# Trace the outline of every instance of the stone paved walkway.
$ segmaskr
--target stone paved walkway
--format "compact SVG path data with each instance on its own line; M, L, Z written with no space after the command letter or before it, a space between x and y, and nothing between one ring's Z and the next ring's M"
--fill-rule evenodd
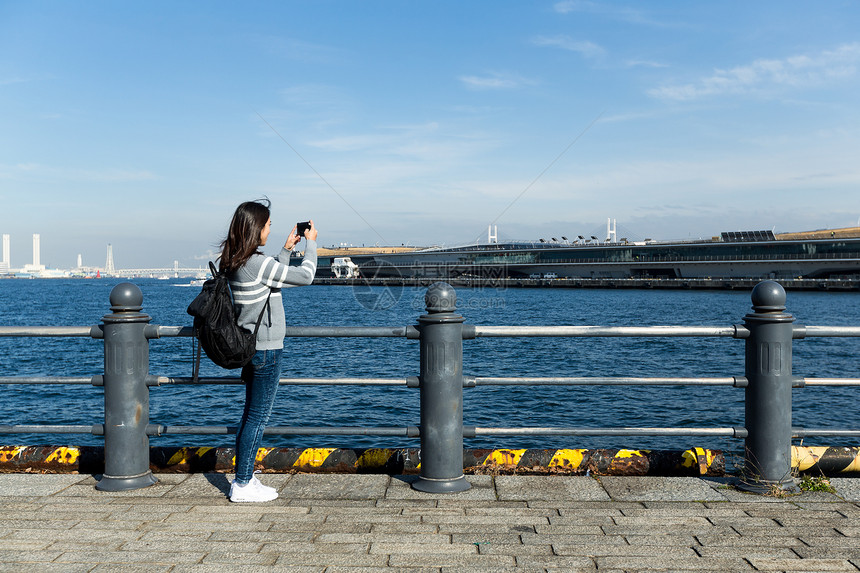
M0 528L0 571L221 572L262 571L354 572L363 571L490 571L511 569L525 571L771 571L860 571L860 479L832 478L837 493L806 493L781 499L738 492L727 479L640 477L466 476L473 488L464 493L442 495L419 493L408 486L413 477L377 475L266 474L261 481L280 490L281 498L267 504L231 504L226 498L230 476L219 474L161 474L157 485L133 492L107 493L94 490L95 477L82 475L0 474L0 502L4 514Z

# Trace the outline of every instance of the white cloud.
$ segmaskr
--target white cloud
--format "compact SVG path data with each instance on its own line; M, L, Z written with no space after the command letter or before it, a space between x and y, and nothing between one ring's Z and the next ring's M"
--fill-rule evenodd
M542 36L533 40L533 43L538 46L554 47L578 53L587 58L597 58L605 56L606 51L603 47L586 40L577 41L565 35L549 37Z
M32 163L20 163L13 166L0 164L0 177L10 178L16 174L20 176L26 175L45 176L66 181L105 182L121 182L151 180L158 179L156 175L147 170L132 170L116 168L94 169L80 169L49 166L30 162Z
M562 14L566 14L574 12L579 12L599 15L629 23L657 27L664 27L674 25L669 23L655 19L642 10L621 5L612 5L606 2L595 2L584 0L564 0L566 1L557 2L554 6L555 11Z
M31 80L27 79L18 77L14 77L10 78L0 78L0 86L10 85L29 82Z
M816 54L791 56L783 59L764 59L756 60L750 64L726 70L718 69L711 75L692 83L662 86L647 92L652 96L664 100L687 101L715 95L732 95L753 93L760 94L782 87L802 88L818 86L831 81L855 76L860 58L860 43L844 44L834 50L823 51Z
M528 85L534 85L534 81L515 74L494 72L481 76L461 76L459 79L468 87L474 89L514 89Z
M268 36L259 36L256 40L261 47L270 54L287 59L301 61L307 61L321 63L330 63L340 58L340 52L335 48L329 46L291 38Z
M157 179L157 176L151 172L146 170L131 170L110 168L101 170L87 170L73 171L69 173L70 178L75 178L76 174L79 179L86 181L115 182L122 182L152 180Z
M668 64L657 62L645 60L629 60L624 64L628 67L632 68L636 67L655 68L665 68L669 67Z

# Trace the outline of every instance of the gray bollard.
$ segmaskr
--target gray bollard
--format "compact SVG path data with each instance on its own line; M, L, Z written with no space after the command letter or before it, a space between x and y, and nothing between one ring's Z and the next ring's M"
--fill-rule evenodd
M151 317L141 312L143 296L139 288L131 283L122 283L111 289L110 300L112 313L103 317L105 365L104 383L105 419L104 431L105 470L102 478L95 487L102 491L125 491L149 486L158 482L149 469L149 441L146 431L149 420L149 391L146 383L148 374L148 340L144 332Z
M462 371L463 359L462 334L464 318L456 313L456 291L445 282L437 282L430 286L425 294L426 314L418 318L420 337L420 419L421 465L419 478L411 485L416 490L432 493L450 493L468 490L470 485L463 475L463 380Z
M791 470L792 404L792 346L794 317L785 312L786 293L782 286L774 281L764 281L755 286L751 294L754 312L746 315L743 321L750 334L745 343L745 373L748 383L745 392L745 424L748 434L746 438L743 474L741 489L759 493L766 493L776 490L793 491L797 489Z

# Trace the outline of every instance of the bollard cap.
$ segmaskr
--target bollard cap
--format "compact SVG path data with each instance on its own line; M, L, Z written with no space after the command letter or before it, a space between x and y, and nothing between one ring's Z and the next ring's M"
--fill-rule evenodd
M429 287L425 295L425 302L427 313L433 313L452 312L456 311L456 291L452 286L444 282L436 282Z
M786 308L786 293L782 285L774 281L763 281L756 285L752 290L751 297L753 308L757 313L766 312L783 312Z
M139 312L142 308L143 296L139 287L133 283L126 282L116 285L111 291L110 296L111 310L115 312Z

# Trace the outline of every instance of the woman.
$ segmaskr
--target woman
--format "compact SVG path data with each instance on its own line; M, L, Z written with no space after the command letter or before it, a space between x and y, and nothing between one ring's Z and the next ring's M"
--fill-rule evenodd
M254 474L254 462L261 443L264 429L270 416L279 382L286 324L281 287L310 285L316 272L317 258L317 231L312 222L304 234L307 242L301 266L289 266L290 251L301 241L294 226L277 258L266 256L258 249L266 245L271 229L270 202L266 200L242 203L235 211L227 237L221 244L220 271L226 273L232 290L239 325L253 332L258 319L263 315L256 338L256 352L250 363L243 367L241 376L246 386L246 400L236 439L235 477L230 490L230 500L234 502L257 502L270 501L278 497L276 490L261 483Z

